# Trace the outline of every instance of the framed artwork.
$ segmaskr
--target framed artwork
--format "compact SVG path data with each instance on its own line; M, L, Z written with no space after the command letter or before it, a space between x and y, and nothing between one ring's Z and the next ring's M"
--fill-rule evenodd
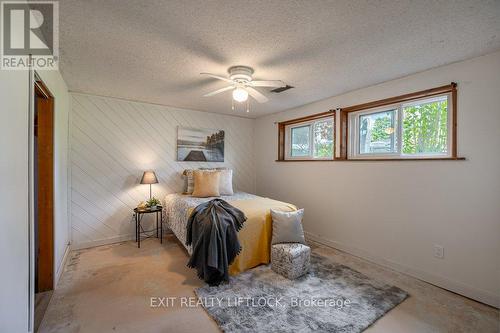
M178 127L177 146L177 161L192 161L215 162L224 162L224 130L202 129Z

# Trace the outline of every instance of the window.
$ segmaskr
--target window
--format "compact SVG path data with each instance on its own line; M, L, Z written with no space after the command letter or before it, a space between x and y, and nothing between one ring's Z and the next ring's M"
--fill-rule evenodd
M451 95L448 93L432 97L413 100L349 113L349 158L412 158L445 157L451 156L450 141L451 112L449 110Z
M449 150L448 147L448 129L449 125L448 102L449 96L442 96L437 98L402 105L402 153L406 155L431 154L435 154L448 155Z
M453 82L447 85L342 108L333 109L317 114L278 123L278 161L319 161L408 160L465 160L457 155L457 84Z
M293 127L290 129L291 133L290 138L291 136L291 149L290 153L291 157L298 157L309 156L311 148L310 141L311 125Z
M368 114L360 115L359 120L359 154L397 153L397 137L395 127L396 122L397 110L387 110Z
M313 126L313 158L333 158L334 154L334 122L333 118L331 118L326 120L316 121Z
M287 159L333 159L334 153L334 120L332 116L324 119L315 120L287 126Z
M326 113L310 117L306 117L285 122L279 124L280 130L280 135L279 150L280 160L325 160L334 158L335 136L334 124L335 114L334 110Z

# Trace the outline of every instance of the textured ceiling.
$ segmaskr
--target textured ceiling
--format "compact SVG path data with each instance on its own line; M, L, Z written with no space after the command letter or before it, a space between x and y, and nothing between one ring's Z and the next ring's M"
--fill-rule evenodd
M491 52L500 49L500 1L321 1L317 0L301 1L201 1L60 0L60 25L61 71L70 90L205 111L246 115L243 111L231 111L231 92L208 98L201 95L225 86L224 82L200 76L200 71L224 75L229 66L241 64L255 67L254 79L280 79L297 88L278 94L269 93L267 87L258 89L271 99L265 104L251 103L250 118L283 110L434 67Z

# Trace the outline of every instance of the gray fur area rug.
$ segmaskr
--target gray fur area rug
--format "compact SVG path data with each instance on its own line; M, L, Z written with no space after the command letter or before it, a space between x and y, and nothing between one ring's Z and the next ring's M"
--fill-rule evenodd
M311 268L309 273L295 280L289 280L272 271L270 266L260 266L231 278L230 282L222 285L211 287L207 285L196 290L197 295L206 310L224 332L342 332L349 333L362 331L409 296L406 292L398 288L371 279L366 276L343 265L336 264L327 258L314 253L311 256Z

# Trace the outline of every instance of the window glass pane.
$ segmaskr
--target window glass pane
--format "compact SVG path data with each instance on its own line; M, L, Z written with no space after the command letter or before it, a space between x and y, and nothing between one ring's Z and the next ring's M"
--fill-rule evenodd
M438 98L422 101L417 104L413 103L411 104L403 105L402 143L402 154L440 154L447 153L448 127L448 103L447 96L443 96Z
M397 152L397 133L396 114L397 110L390 110L359 116L359 154L377 154L393 153Z
M291 129L291 156L295 157L302 156L310 156L310 125L306 126L296 127Z
M314 145L313 158L332 158L333 156L334 143L333 132L333 121L331 119L318 121L314 123L313 132Z

